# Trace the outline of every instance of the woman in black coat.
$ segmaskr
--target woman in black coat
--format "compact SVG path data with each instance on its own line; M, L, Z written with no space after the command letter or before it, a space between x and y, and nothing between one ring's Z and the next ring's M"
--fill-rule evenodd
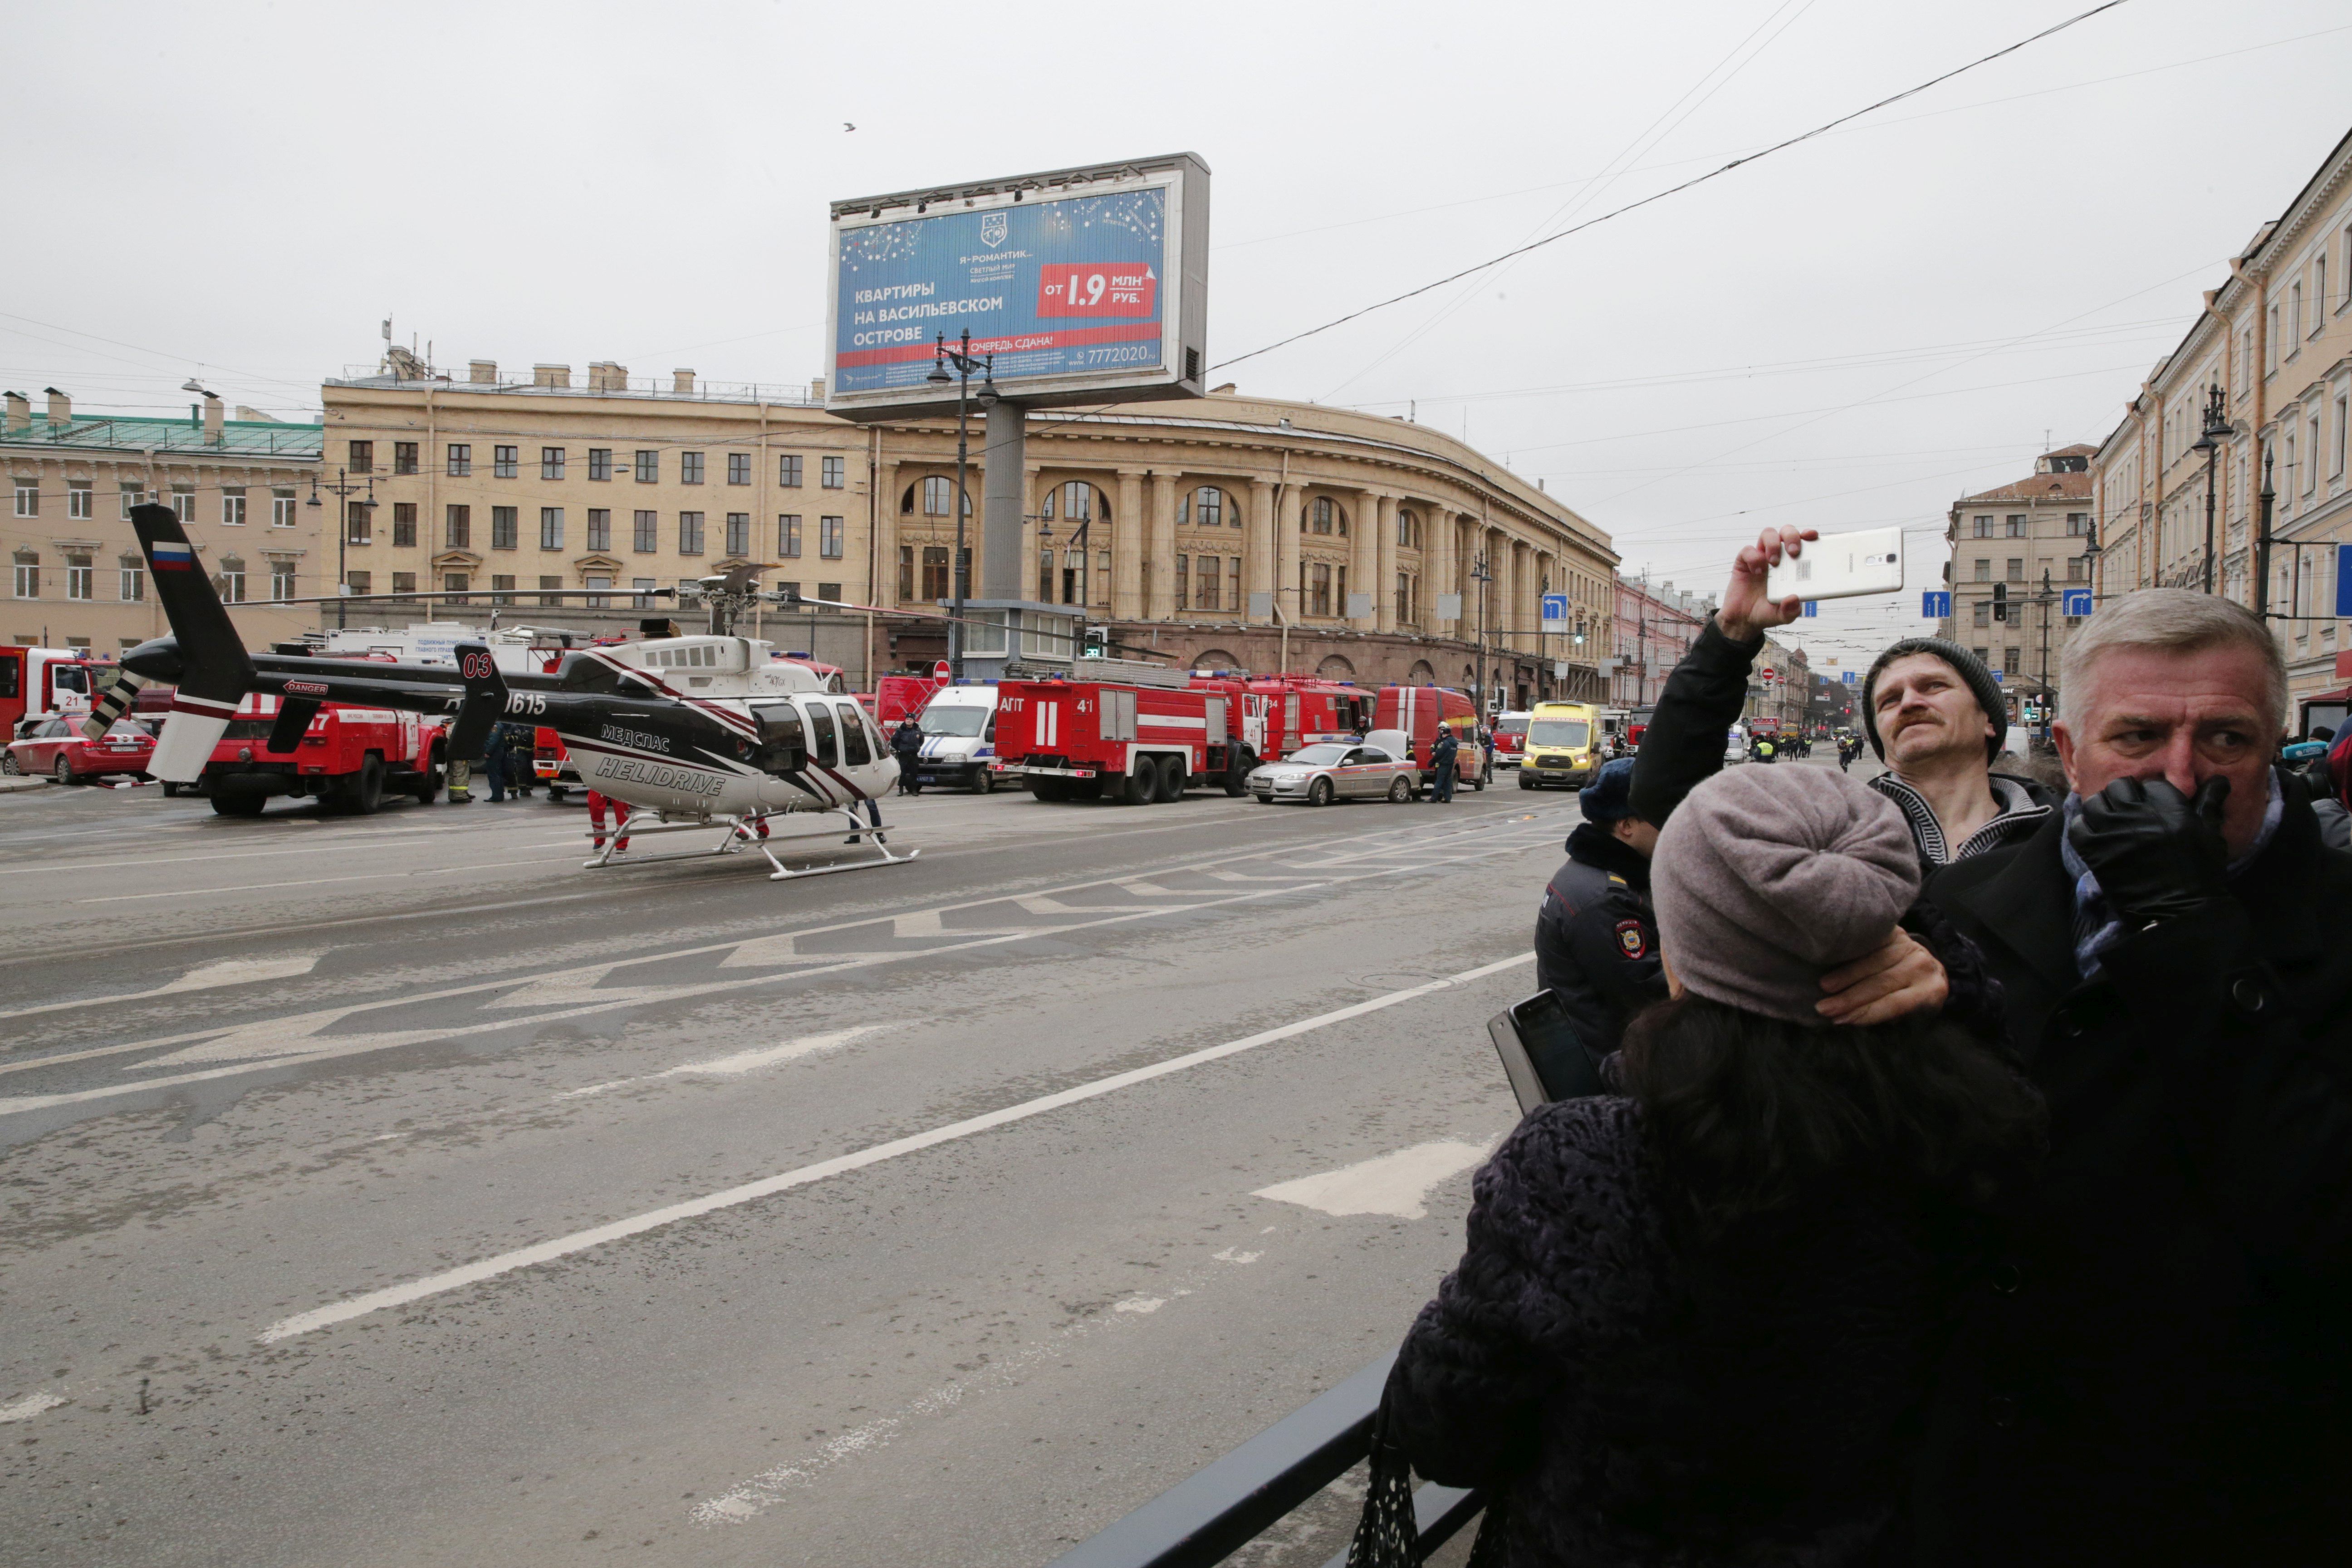
M1977 1268L1992 1210L2030 1174L2042 1136L2040 1102L1992 1045L1932 1014L1871 1027L1824 1027L1815 1007L1821 973L1884 940L1916 892L1919 873L1906 826L1892 802L1828 769L1738 769L1701 784L1674 816L1653 859L1653 889L1674 998L1634 1019L1613 1067L1623 1095L1552 1103L1531 1113L1477 1176L1465 1256L1411 1330L1387 1387L1387 1428L1425 1478L1488 1489L1499 1563L1529 1565L1851 1564L1900 1560L1906 1457L1948 1320Z

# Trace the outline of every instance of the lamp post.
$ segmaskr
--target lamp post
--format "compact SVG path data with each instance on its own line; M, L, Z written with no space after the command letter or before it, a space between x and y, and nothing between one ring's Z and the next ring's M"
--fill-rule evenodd
M1469 579L1478 584L1478 603L1475 710L1482 717L1486 710L1486 626L1487 599L1486 585L1493 580L1487 552L1482 549L1475 552Z
M943 385L953 380L958 384L957 489L952 504L955 513L955 544L951 565L952 618L949 626L950 683L962 684L964 678L964 627L965 602L969 593L966 529L969 512L967 481L968 456L968 409L971 376L976 369L983 374L983 386L979 399L984 406L992 406L999 397L992 381L992 354L977 361L970 353L970 331L961 332L960 350L946 349L943 333L937 335L934 369L926 378L931 384Z
M2275 493L2273 485L2273 460L2275 454L2265 450L2263 470L2263 487L2258 495L2258 521L2255 548L2255 581L2253 586L2253 607L2258 616L2268 616L2271 527Z
M338 496L338 574L337 629L346 628L348 591L347 550L350 534L348 498L365 489L366 499L362 505L372 511L378 504L373 494L373 478L370 476L364 486L349 481L344 469L338 468L335 483L323 488ZM312 474L312 492L307 503L310 508L322 506L318 493L321 487L317 476Z
M2189 449L2202 453L2208 465L2208 486L2205 505L2205 539L2203 570L2203 592L2209 595L2214 593L2216 476L2220 438L2231 433L2224 409L2224 395L2217 382L2211 385L2204 411L2203 425L2199 438Z

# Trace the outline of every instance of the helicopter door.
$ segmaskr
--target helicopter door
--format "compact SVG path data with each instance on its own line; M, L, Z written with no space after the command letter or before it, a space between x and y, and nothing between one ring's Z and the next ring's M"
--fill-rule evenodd
M765 773L779 775L799 773L806 767L807 756L803 721L799 711L787 702L753 709L761 729L761 741L754 756L755 763Z
M815 764L825 767L838 766L833 715L828 708L821 702L812 701L807 705L806 711L811 738L810 759Z
M842 736L842 748L845 764L853 767L868 765L873 760L866 732L860 719L857 705L852 701L835 704L839 712Z

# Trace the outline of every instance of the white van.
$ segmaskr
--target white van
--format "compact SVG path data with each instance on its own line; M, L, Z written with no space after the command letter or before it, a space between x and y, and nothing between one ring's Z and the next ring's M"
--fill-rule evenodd
M1747 762L1749 735L1745 726L1736 723L1728 728L1724 761L1727 765Z
M951 784L988 795L996 782L990 764L993 758L999 687L992 683L946 686L934 693L916 720L923 736L918 769L919 785Z

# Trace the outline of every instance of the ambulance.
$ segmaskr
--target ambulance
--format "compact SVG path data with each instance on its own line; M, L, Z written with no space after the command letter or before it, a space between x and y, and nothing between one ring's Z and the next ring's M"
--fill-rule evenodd
M1593 704L1571 702L1540 702L1531 708L1523 760L1518 772L1520 788L1559 787L1580 788L1589 782L1605 757L1601 710Z

